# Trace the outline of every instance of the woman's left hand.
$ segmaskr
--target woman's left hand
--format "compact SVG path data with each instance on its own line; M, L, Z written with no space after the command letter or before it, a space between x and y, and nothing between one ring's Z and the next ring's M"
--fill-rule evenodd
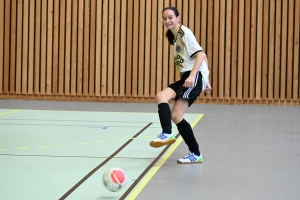
M189 88L193 86L194 86L195 77L191 75L185 80L185 82L183 86L187 88Z

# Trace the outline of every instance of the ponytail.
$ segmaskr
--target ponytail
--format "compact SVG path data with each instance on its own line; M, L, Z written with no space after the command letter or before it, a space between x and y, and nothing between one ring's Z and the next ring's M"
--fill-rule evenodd
M174 43L174 36L171 30L167 30L166 35L167 38L170 45L173 45Z

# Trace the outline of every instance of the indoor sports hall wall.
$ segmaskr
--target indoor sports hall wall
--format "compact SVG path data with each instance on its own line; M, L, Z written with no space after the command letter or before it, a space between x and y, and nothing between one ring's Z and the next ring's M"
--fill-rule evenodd
M300 98L299 65L299 52L300 0L168 0L0 0L0 99L32 99L98 101L130 101L153 102L156 93L179 77L173 66L174 59L172 55L173 47L169 47L164 36L165 30L162 21L161 12L164 7L171 5L178 7L181 16L181 22L193 30L200 44L208 56L211 82L213 89L211 96L202 94L197 102L220 103L238 103L288 105L299 105Z

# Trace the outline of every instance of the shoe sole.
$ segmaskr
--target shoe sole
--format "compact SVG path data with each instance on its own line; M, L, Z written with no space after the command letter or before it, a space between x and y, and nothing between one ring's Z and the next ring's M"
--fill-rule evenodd
M199 162L183 162L177 161L178 164L199 164L203 163L203 161Z
M154 148L158 148L166 145L170 145L176 142L176 139L171 139L166 142L154 141L152 141L150 142L150 146Z

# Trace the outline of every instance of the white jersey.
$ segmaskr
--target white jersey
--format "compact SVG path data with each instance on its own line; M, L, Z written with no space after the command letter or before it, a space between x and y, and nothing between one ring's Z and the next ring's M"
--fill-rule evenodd
M203 51L202 47L200 46L195 37L192 31L188 28L182 25L181 25L178 32L177 37L173 40L174 45L174 49L175 63L176 68L179 73L182 73L187 71L191 71L193 67L196 60L196 56L195 55L199 52ZM204 59L199 69L202 75L203 90L205 90L205 88L208 82L208 78L209 72L207 64Z

